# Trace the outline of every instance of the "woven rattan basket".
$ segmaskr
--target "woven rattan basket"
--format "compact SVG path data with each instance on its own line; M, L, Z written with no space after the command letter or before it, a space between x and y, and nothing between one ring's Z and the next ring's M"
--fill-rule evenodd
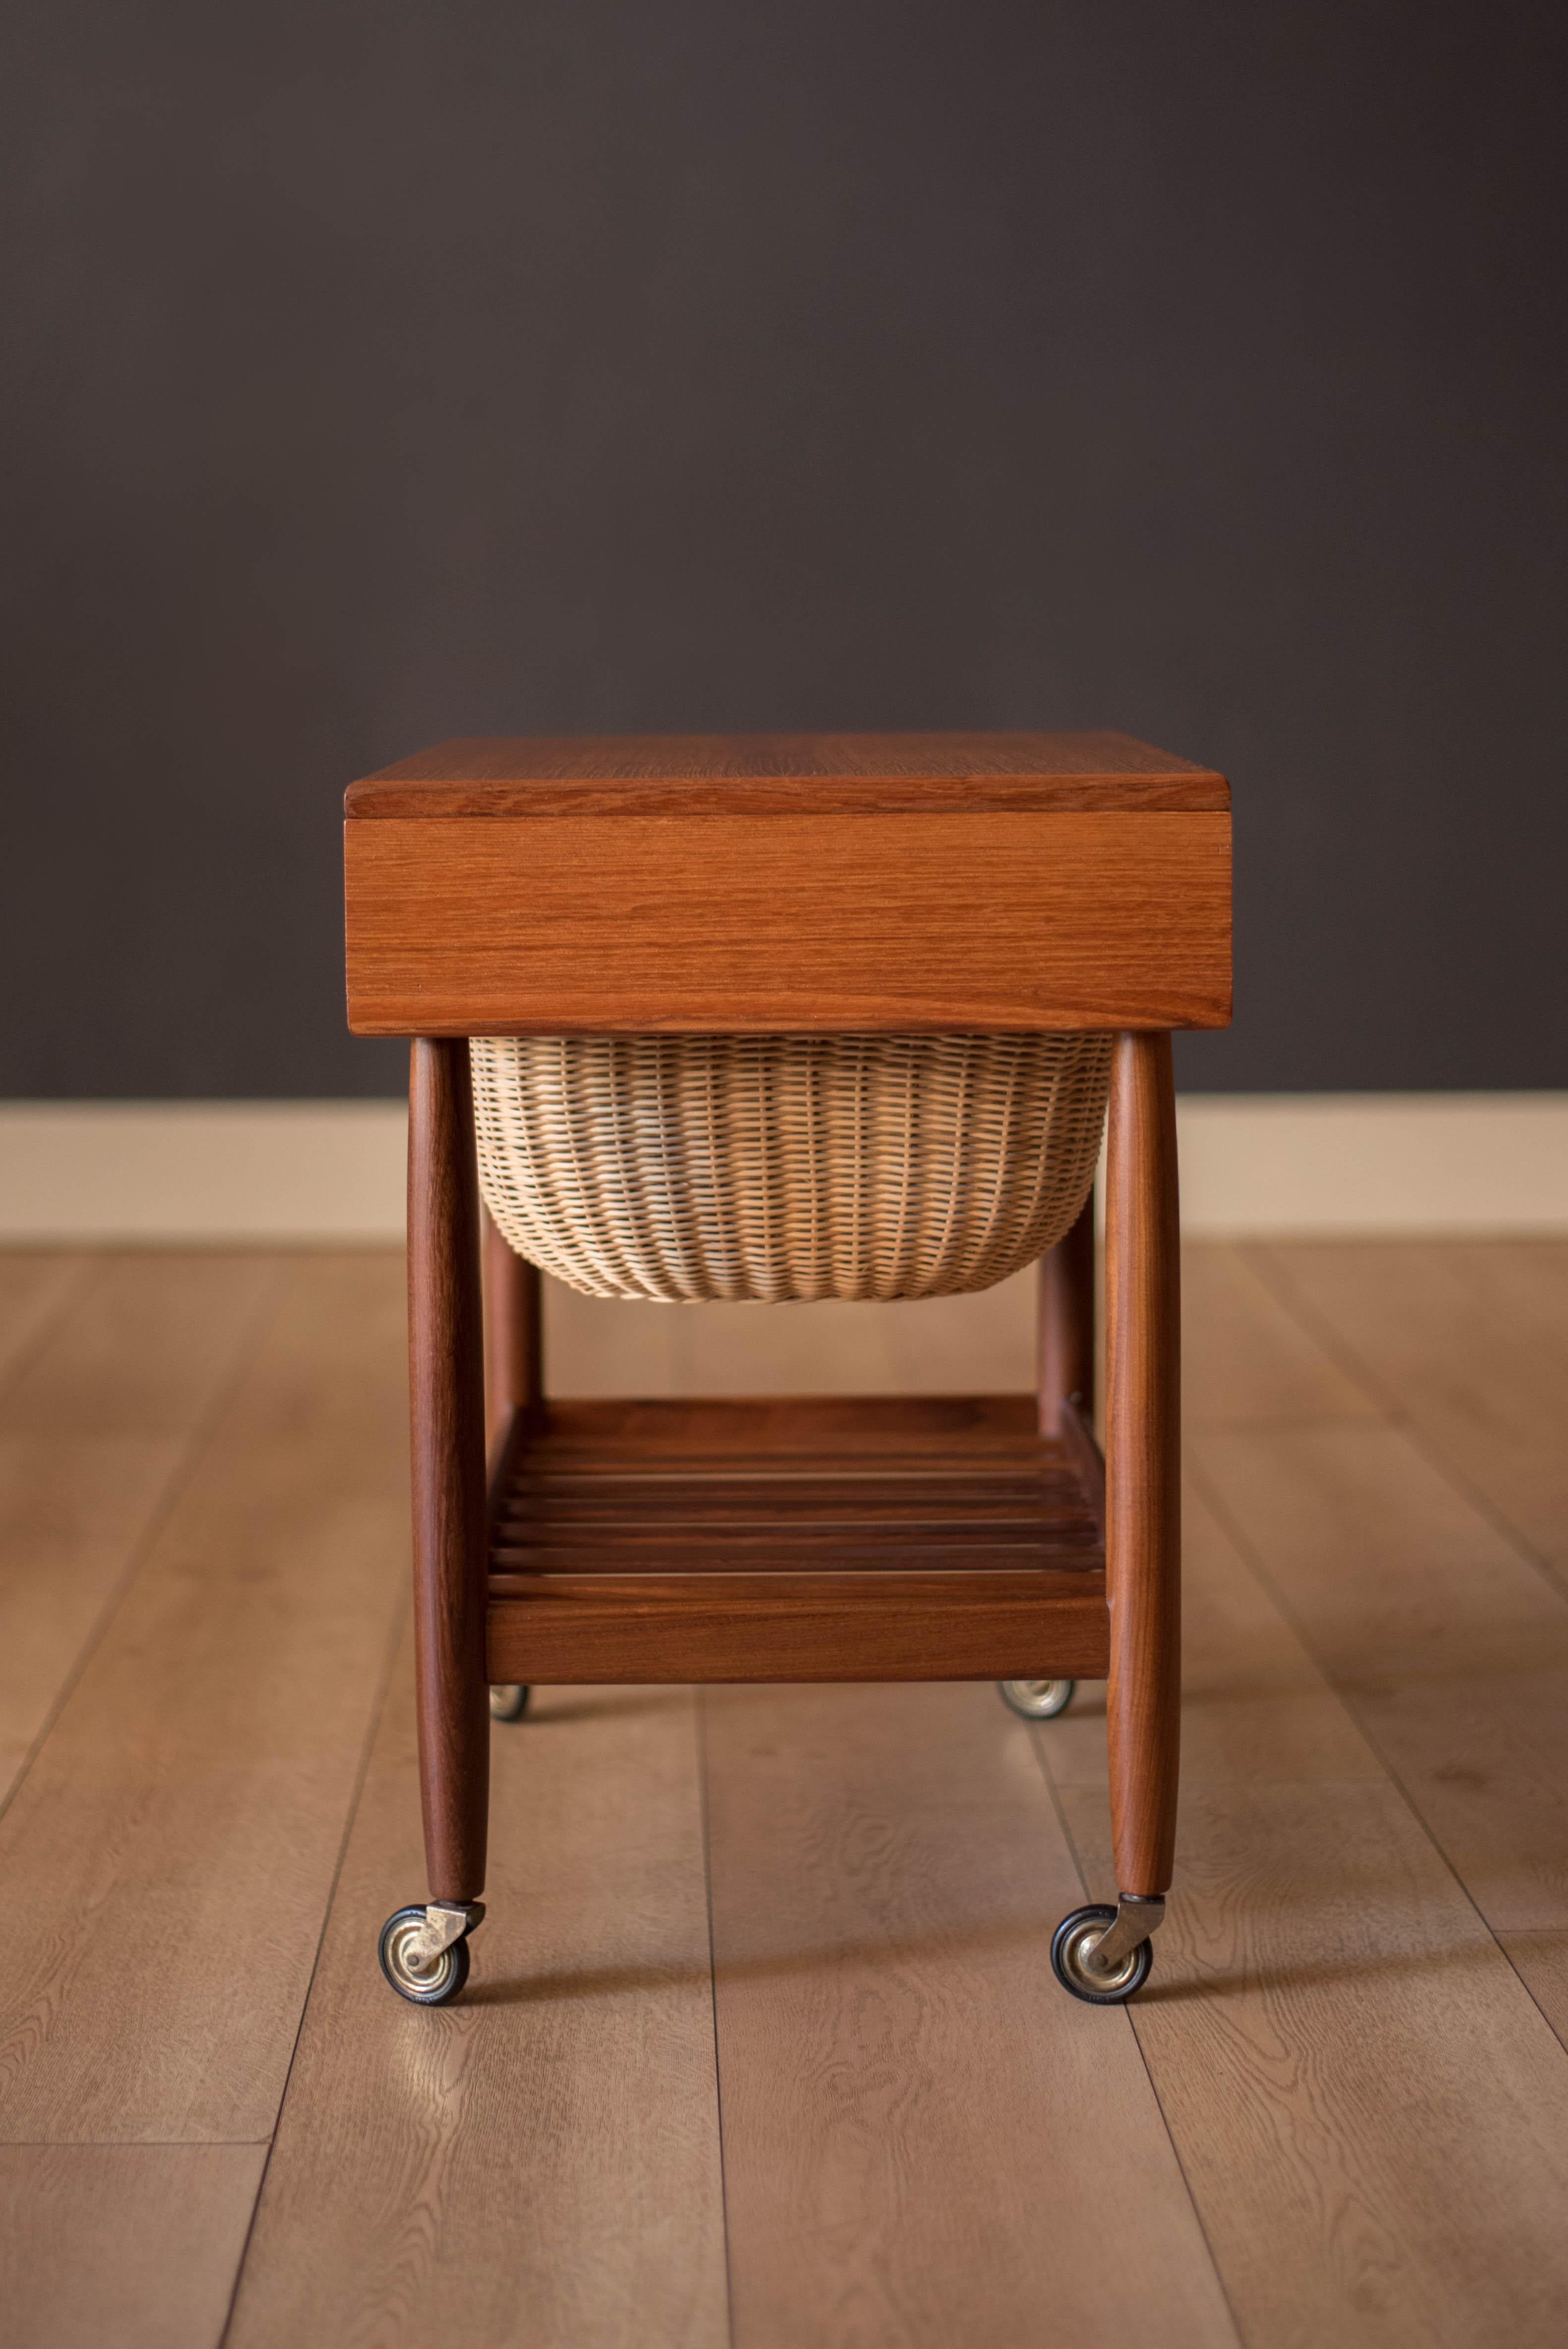
M986 1288L1042 1254L1075 1220L1092 1181L1107 1103L1110 1039L1100 1033L1018 1035L657 1036L477 1040L471 1044L480 1180L491 1216L515 1250L579 1290L600 1297L765 1301L921 1298Z

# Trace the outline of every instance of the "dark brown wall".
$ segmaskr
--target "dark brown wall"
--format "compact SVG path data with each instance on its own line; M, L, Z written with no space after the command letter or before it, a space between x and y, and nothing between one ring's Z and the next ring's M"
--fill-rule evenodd
M354 1044L342 1030L336 812L347 778L453 730L1117 724L1229 771L1239 799L1239 1024L1185 1050L1185 1081L1209 1088L1532 1086L1568 1081L1563 965L1563 55L1558 10L1213 0L933 6L861 0L380 0L217 7L209 0L29 0L8 10L0 133L5 204L5 1000L0 1092L98 1095L376 1093L401 1081L398 1048Z

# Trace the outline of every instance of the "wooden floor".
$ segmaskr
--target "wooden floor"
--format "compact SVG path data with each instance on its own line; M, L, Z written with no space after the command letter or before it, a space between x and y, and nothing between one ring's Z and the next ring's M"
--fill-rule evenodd
M1557 2346L1568 2317L1568 1246L1406 1245L1194 1249L1187 1265L1189 1506L1185 1765L1177 1890L1149 1990L1130 2011L1076 2005L1049 1977L1048 1933L1065 1909L1109 1889L1101 1691L1031 1729L980 1685L543 1691L528 1723L495 1731L494 1863L468 2001L447 2013L403 2006L377 1974L373 1940L387 1911L422 1891L409 1689L401 1265L388 1254L15 1256L0 1259L0 2331L32 2349L370 2349L370 2344L665 2349L984 2349L999 2344Z

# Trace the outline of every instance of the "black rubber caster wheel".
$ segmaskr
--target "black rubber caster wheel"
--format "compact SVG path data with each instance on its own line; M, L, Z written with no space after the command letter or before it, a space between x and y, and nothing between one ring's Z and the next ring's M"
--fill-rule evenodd
M490 1713L493 1722L514 1723L522 1719L528 1709L531 1691L527 1684L490 1684Z
M1115 1921L1118 1911L1113 1906L1092 1904L1070 1912L1059 1924L1051 1940L1051 1963L1057 1980L1072 1995L1087 2002L1098 2004L1125 2003L1144 1985L1150 1974L1153 1955L1151 1940L1144 1940L1122 1960L1108 1978L1095 1974L1083 1963L1086 1951Z
M1056 1718L1068 1708L1076 1691L1076 1681L1069 1679L1041 1681L1001 1681L996 1685L1005 1703L1016 1713L1026 1720L1037 1721Z
M465 1986L469 1973L469 1951L466 1935L450 1943L430 1965L422 1967L408 1957L408 1945L427 1923L424 1906L410 1906L393 1913L382 1930L378 1948L380 1966L388 1983L406 2000L427 2006L446 2004L456 1999Z

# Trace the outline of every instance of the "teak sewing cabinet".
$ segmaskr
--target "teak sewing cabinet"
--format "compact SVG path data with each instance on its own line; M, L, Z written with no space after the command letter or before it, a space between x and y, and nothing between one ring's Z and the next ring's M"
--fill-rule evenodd
M1118 1910L1099 1909L1067 1987L1108 2002L1140 1982L1172 1868L1179 1737L1179 1277L1171 1030L1223 1027L1231 1010L1231 795L1222 777L1115 733L474 739L446 743L351 786L345 826L349 1026L411 1039L408 1245L418 1699L429 1900L413 1917L405 1994L438 2002L483 1908L491 1686L545 1682L1106 1678ZM573 1402L550 1396L541 1352L540 1275L488 1225L478 1198L468 1040L472 1036L1081 1030L1112 1031L1107 1171L1105 1456L1094 1440L1094 1204L1040 1263L1038 1392L1031 1397Z

